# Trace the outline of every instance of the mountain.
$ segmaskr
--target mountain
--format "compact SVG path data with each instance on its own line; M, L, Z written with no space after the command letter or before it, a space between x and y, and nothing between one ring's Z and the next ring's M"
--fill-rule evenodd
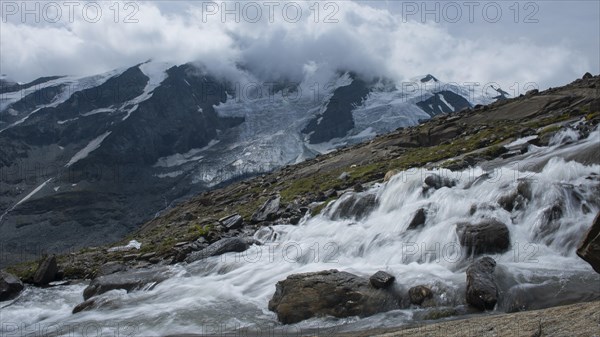
M62 252L71 249L114 241L173 204L205 190L242 178L263 173L350 145L399 128L413 125L438 114L455 112L488 101L481 97L473 97L466 88L446 85L431 75L416 78L408 83L397 84L388 79L364 79L351 72L339 71L316 95L303 83L274 85L267 94L255 89L245 96L238 82L214 76L197 64L173 65L150 61L137 65L90 77L51 76L25 84L4 81L0 83L0 232L9 261L22 260L41 251Z

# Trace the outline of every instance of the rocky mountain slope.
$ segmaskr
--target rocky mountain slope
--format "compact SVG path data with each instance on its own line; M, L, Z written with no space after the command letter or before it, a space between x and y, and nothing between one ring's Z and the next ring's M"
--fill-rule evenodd
M0 229L4 254L0 266L35 256L41 251L61 252L117 240L171 205L216 186L298 162L349 144L357 143L402 126L413 125L436 114L457 111L486 100L469 94L465 88L450 87L432 78L414 85L408 93L387 80L363 80L353 73L339 72L327 83L319 83L319 88L308 87L306 83L272 83L264 88L252 81L252 73L238 82L212 76L198 64L176 65L149 62L87 78L61 77L44 77L24 85L5 81L0 84Z

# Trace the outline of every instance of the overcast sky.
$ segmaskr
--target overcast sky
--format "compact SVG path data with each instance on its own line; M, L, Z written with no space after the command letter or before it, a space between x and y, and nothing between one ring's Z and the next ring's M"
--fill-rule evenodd
M565 84L582 76L584 72L600 73L600 1L458 1L454 2L434 1L338 1L259 2L223 3L219 1L213 3L198 1L104 2L82 1L75 5L60 1L27 2L2 0L0 10L0 72L13 80L25 82L41 76L58 75L91 75L133 65L151 58L176 64L197 61L216 74L235 77L241 64L262 80L284 79L301 80L307 72L329 72L341 69L353 70L365 75L386 76L399 80L430 73L447 82L498 82L505 88L516 82L521 89L526 84L532 82L543 88Z

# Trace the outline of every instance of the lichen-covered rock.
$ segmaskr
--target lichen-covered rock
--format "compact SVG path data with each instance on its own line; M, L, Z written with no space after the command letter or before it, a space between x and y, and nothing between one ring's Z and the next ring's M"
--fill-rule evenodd
M277 283L275 293L269 303L269 309L277 314L279 321L285 324L296 323L313 317L332 316L340 318L352 316L369 316L374 314L399 308L400 297L391 289L376 289L370 285L368 279L349 273L336 270L329 270L317 272L291 275Z

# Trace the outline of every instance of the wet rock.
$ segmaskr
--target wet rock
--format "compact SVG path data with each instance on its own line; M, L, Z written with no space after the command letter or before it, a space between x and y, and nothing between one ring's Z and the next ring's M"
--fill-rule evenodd
M429 187L430 188L439 189L443 187L447 187L450 188L456 185L456 181L453 180L446 177L442 177L436 174L432 174L432 175L427 176L424 181L425 185Z
M433 294L431 290L428 287L421 285L413 287L408 290L410 303L416 305L421 305L425 300L433 298Z
M241 227L243 223L243 218L238 214L235 214L228 216L218 220L227 230L237 229Z
M296 323L314 317L332 316L340 318L352 316L359 316L363 317L399 308L399 296L388 289L375 289L369 284L369 280L350 273L333 270L291 275L277 283L275 293L269 303L269 309L277 314L279 322L286 324Z
M560 224L559 220L563 217L563 210L564 206L560 203L557 203L552 206L546 208L542 211L540 220L536 229L535 230L534 238L537 240L543 240L547 244L551 244L553 240L552 239L552 234L556 232L560 228Z
M51 282L56 280L56 275L58 271L58 266L56 261L56 257L54 255L45 258L39 265L34 275L33 280L34 284L39 285L43 285L41 286L47 285Z
M331 217L333 220L342 219L348 219L355 218L359 220L365 217L375 209L377 205L376 195L370 194L363 195L350 192L342 196L336 208L332 209Z
M577 249L577 255L590 264L597 273L600 273L600 211L596 216L589 231L585 235L583 240Z
M185 262L189 263L210 257L220 255L231 252L242 252L246 250L254 244L260 245L260 242L252 238L246 237L247 238L233 237L231 238L225 238L218 241L199 251L194 252L185 258Z
M280 195L275 195L277 196L273 196L266 201L257 212L253 214L252 218L252 222L255 223L266 221L272 221L276 219L277 212L279 211L280 205Z
M20 294L24 287L20 279L13 275L4 271L0 271L0 301L5 301L10 300L16 298Z
M467 277L466 300L468 304L482 311L487 310L492 310L498 301L498 291L494 276L494 272L496 265L495 260L490 257L483 257L470 264L466 272Z
M424 226L424 225L426 221L426 213L424 208L421 208L417 210L408 226L407 230L414 230Z
M497 201L501 207L511 213L514 210L521 210L526 206L527 202L531 200L533 195L532 196L531 181L522 179L524 180L519 180L519 181L515 190L511 192L500 197Z
M384 271L378 271L369 278L370 283L374 288L379 289L383 289L388 287L394 282L395 278L394 276Z
M168 268L154 268L152 269L144 269L125 271L115 273L108 275L100 276L93 279L88 287L84 289L83 296L85 301L92 297L116 289L123 289L128 292L141 289L149 285L155 286L154 285L163 281L168 278Z
M508 227L505 224L494 219L486 219L481 222L476 224L466 223L458 223L456 230L459 237L460 244L467 249L468 254L478 255L488 253L502 253L508 250L510 243L510 235Z
M73 314L80 313L78 312L88 311L101 308L106 309L116 309L120 308L120 306L115 299L111 299L103 298L93 297L77 305L72 311Z

